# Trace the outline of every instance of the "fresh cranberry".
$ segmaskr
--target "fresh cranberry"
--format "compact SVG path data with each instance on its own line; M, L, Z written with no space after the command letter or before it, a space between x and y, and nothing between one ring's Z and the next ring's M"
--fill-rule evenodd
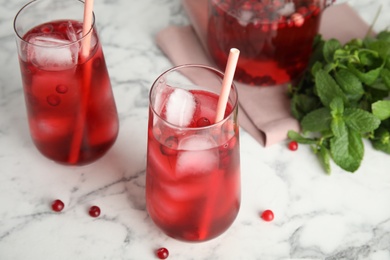
M289 142L288 146L289 150L294 151L296 151L298 148L298 143L296 141L292 141L290 142Z
M309 14L309 9L307 7L301 6L303 7L299 7L297 11L297 12L303 16L303 17L307 16L308 12Z
M274 213L270 210L269 209L265 210L263 213L262 211L261 217L263 220L268 221L268 222L273 220L274 218Z
M295 13L291 15L291 19L296 27L301 27L303 24L305 20L303 16L301 16L303 15L299 13Z
M58 212L62 211L64 208L64 203L60 200L58 199L53 201L51 206L53 211Z
M92 206L89 210L89 214L90 216L95 218L99 216L101 212L100 208L97 206Z
M310 5L309 7L309 11L313 13L312 14L313 16L317 16L320 12L320 10L317 6L313 5Z
M169 252L166 248L162 247L163 248L159 248L156 252L158 258L160 259L164 259L168 258L169 254Z
M197 127L202 127L209 126L211 124L209 119L205 117L202 117L198 119L196 123Z
M176 155L177 153L178 141L177 137L173 136L169 136L165 141L163 146L163 144L160 145L160 150L162 153L162 154L170 156L171 155Z
M268 19L264 19L263 23L261 27L261 29L263 32L267 32L270 31L270 21Z

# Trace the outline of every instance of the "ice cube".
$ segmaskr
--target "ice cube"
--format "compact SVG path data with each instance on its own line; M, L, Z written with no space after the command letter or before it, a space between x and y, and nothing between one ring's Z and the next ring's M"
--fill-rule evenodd
M250 22L254 16L256 14L252 11L250 10L241 10L239 13L238 22L239 22L241 26L247 26Z
M63 39L58 36L54 35L43 34L39 34L29 38L29 45L27 50L28 54L28 59L35 65L46 70L62 70L70 68L77 64L78 50L78 45L74 44L71 44L71 41Z
M189 92L185 90L181 89L175 89L169 97L166 107L166 113L167 121L178 126L183 127L188 126L192 120L194 114L196 109L196 104L194 96Z
M284 4L283 7L278 10L278 14L282 16L289 16L295 12L295 6L293 2L291 2Z
M193 135L182 139L179 142L178 148L179 150L178 157L176 167L176 173L177 177L184 177L189 175L198 174L206 174L213 170L218 168L219 162L218 153L217 149L211 149L217 146L216 142L211 136L197 135Z
M75 28L73 26L72 22L68 21L67 24L67 28L66 32L68 39L69 39L74 42L78 40L82 35L80 33L76 33Z

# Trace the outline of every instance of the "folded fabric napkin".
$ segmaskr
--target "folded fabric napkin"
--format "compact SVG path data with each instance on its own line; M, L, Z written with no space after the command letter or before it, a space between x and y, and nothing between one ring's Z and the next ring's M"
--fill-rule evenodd
M292 130L299 131L299 122L290 114L290 101L287 95L287 84L285 85L270 87L259 87L249 86L235 81L238 90L239 100L239 124L246 131L256 140L264 146L268 146L286 139L288 130ZM183 0L182 4L187 13L192 25L188 26L171 26L162 30L157 34L156 39L157 44L174 65L189 64L202 64L216 67L208 55L206 43L206 37L208 9L208 0ZM323 14L320 28L320 32L325 39L335 38L344 43L353 38L360 38L364 37L370 27L357 15L351 7L346 4L332 6L327 8ZM196 76L186 75L196 82Z

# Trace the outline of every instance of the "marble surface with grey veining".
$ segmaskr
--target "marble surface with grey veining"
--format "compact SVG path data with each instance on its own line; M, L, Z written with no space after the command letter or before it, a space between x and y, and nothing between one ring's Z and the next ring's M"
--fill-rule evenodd
M120 132L116 143L104 157L95 163L82 167L65 167L52 162L41 155L34 146L29 135L12 23L16 13L26 2L22 0L0 0L0 240L0 260L110 259L156 259L154 250L163 246L170 250L169 259L354 259L390 260L390 156L372 149L370 143L365 143L364 160L359 170L353 174L347 173L333 165L332 175L326 175L308 146L300 146L297 152L288 151L285 142L265 148L255 142L249 134L241 130L242 205L238 217L229 230L216 239L201 243L185 243L167 237L152 223L145 209L144 195L148 92L153 80L171 64L154 42L154 36L160 30L171 24L182 25L189 24L179 0L96 0L94 4L98 27L111 79L120 119ZM376 31L384 29L390 25L390 2L386 0L350 0L349 4L371 25L380 5L383 11L375 24ZM61 198L67 205L62 213L52 213L50 206L51 200ZM275 219L271 222L262 221L258 214L268 207L274 211ZM88 208L92 205L99 205L103 211L99 218L88 217Z

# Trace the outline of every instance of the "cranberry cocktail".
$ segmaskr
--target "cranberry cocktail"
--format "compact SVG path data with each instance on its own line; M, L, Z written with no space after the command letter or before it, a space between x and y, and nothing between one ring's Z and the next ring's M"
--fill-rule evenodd
M210 91L194 88L183 89L180 85L171 85L169 80L156 80L151 91L149 115L146 188L147 210L154 223L170 236L184 241L202 241L211 239L223 233L233 222L237 215L240 205L240 167L239 144L239 128L237 122L237 104L234 98L228 103L225 113L225 118L220 122L215 122L218 95Z
M52 20L29 27L24 24L24 12L40 4L40 0L24 7L15 20L15 30L18 35L17 39L21 72L31 137L39 151L47 157L60 163L75 165L81 165L89 163L102 156L115 142L118 132L118 118L108 73L101 45L95 26L89 32L90 41L88 45L83 44L86 38L82 33L83 23L79 20L68 19ZM88 48L87 56L82 55L83 48ZM83 6L80 1L75 1L81 11Z

